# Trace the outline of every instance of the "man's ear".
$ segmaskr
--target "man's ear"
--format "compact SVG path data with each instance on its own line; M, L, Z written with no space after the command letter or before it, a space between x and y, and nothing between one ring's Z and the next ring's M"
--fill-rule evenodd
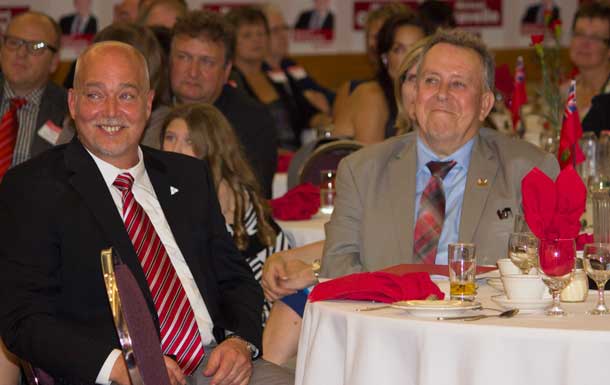
M488 90L484 91L484 92L482 96L481 103L481 108L479 118L480 121L483 122L490 112L494 105L495 101L495 97L493 92Z

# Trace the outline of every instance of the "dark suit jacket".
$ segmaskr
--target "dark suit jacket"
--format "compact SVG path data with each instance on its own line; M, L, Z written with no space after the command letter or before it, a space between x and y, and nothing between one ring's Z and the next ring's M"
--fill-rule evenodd
M71 30L73 22L77 14L70 14L61 18L59 23L62 31L62 34L67 35L71 34ZM83 31L83 34L93 35L97 33L97 20L95 16L91 15L90 16L87 23Z
M12 352L47 371L62 384L93 383L110 350L119 347L101 273L100 249L114 247L133 273L143 292L154 320L158 324L149 290L137 257L119 214L97 166L78 140L74 140L68 144L57 147L9 171L0 186L0 328L4 342ZM227 232L210 175L204 162L178 154L166 153L143 147L145 166L169 225L202 295L214 324L214 335L219 343L224 337L224 330L231 330L260 348L262 334L260 312L263 299L262 292L248 264L244 261ZM170 186L177 188L178 192L170 196Z
M59 127L62 127L63 121L68 112L67 91L63 88L49 81L45 90L41 98L34 134L35 136L32 142L30 150L31 156L33 157L53 147L54 146L37 134L38 130L46 121L50 120ZM4 95L3 96L4 78L0 72L0 103L2 103Z
M310 21L315 11L314 9L308 11L302 12L299 16L297 21L295 25L295 29L310 29L309 27ZM334 15L332 12L328 12L325 18L321 29L328 29L332 30L334 26Z

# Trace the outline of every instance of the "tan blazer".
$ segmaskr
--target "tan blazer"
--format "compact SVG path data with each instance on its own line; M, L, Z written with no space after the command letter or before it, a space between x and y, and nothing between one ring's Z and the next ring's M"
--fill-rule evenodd
M373 271L401 263L420 263L413 259L413 246L417 144L416 131L363 149L343 159L339 165L336 184L337 194L335 209L330 221L326 225L326 238L321 276L334 277L360 271ZM514 215L521 212L521 180L533 167L537 167L554 179L559 174L559 166L555 157L520 139L514 139L483 127L475 138L465 189L459 229L459 241L472 242L477 245L477 263L482 264L494 264L497 259L506 257L508 237L513 228ZM513 215L505 219L500 218L497 211L509 208Z

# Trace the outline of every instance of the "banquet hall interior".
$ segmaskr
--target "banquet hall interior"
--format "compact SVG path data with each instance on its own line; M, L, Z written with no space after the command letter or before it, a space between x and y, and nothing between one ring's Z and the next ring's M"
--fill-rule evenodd
M604 0L246 0L6 0L0 6L0 385L153 384L422 384L607 383L604 369L610 350L610 212L610 1Z

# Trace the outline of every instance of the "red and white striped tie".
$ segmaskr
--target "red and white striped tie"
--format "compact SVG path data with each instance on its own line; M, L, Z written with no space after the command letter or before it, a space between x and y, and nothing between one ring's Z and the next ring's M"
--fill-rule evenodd
M2 117L0 124L0 178L1 180L12 164L14 148L16 143L18 128L18 123L17 112L27 101L23 98L14 98L10 100L10 106L7 112Z
M112 184L122 193L123 209L123 219L128 233L144 271L159 319L161 332L161 346L164 354L175 356L178 364L186 375L190 375L198 366L203 356L204 350L200 335L192 308L164 246L154 228L149 218L132 193L134 178L128 173L121 173Z

